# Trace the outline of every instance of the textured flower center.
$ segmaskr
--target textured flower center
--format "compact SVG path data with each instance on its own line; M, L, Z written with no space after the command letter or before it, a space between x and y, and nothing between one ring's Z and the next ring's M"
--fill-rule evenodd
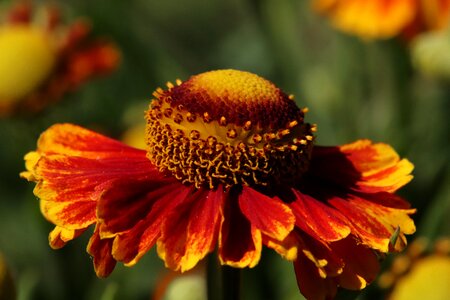
M194 184L197 188L202 187L214 188L221 184L227 187L239 184L264 186L272 182L277 183L296 181L307 169L311 151L315 126L304 122L304 110L298 108L292 98L285 94L271 82L251 73L233 70L219 70L200 74L192 77L186 82L177 81L177 86L168 83L168 90L157 89L147 115L147 139L149 159L162 171L169 172L184 183Z
M47 36L43 31L25 26L5 26L0 29L0 101L8 101L22 98L31 92L41 84L47 78L53 67L55 62L55 57L52 45Z

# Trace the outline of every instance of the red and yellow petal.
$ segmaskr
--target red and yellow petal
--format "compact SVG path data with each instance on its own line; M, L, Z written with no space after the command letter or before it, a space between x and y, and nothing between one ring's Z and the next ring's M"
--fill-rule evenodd
M344 268L342 273L338 277L338 284L344 288L352 290L360 290L364 288L375 279L380 269L378 259L373 250L365 246L359 244L352 238L348 238L334 243L333 242L330 246L333 252L343 259L344 263Z
M348 218L352 225L352 232L361 239L364 244L372 248L380 251L386 253L390 251L390 240L397 228L399 229L399 238L394 246L394 250L399 251L405 247L406 243L405 234L411 234L415 232L415 226L413 220L408 216L415 212L415 209L400 209L383 206L354 195L351 195L346 199L335 197L329 200L329 203L335 207L340 211Z
M291 232L286 238L281 241L277 240L266 235L263 235L262 243L269 248L273 249L285 259L289 261L293 261L298 257L299 244L298 239L295 233Z
M262 248L262 236L261 231L254 226L243 214L240 209L238 201L239 193L236 189L232 189L227 195L224 206L223 219L219 235L219 259L222 264L237 268L252 267L256 266L260 259Z
M379 271L379 265L377 257L371 249L363 245L358 245L352 236L339 241L327 244L316 241L303 234L299 234L300 242L302 250L294 264L298 284L301 292L308 299L333 299L339 286L351 290L361 290L374 280Z
M105 137L101 135L74 125L66 124L53 126L43 133L38 142L38 149L26 155L26 165L27 171L23 172L20 176L37 183L33 193L40 199L41 211L47 219L56 225L69 230L75 230L82 229L96 222L96 208L97 202L102 193L108 188L110 182L121 178L126 178L130 180L147 178L155 173L155 169L146 157L145 151L134 149L114 140Z
M222 214L225 194L220 185L215 191L200 190L184 201L177 209L172 211L167 217L162 227L162 233L157 243L157 250L160 257L164 260L167 267L173 270L184 272L193 268L202 259L209 253L213 251L216 246L220 224L223 220Z
M111 239L102 239L100 236L98 226L97 226L94 232L89 241L87 248L87 252L92 256L93 260L94 268L97 276L103 278L108 276L114 269L116 264L116 260L112 257L111 252L113 240Z
M398 155L392 147L386 144L380 143L374 144L368 140L360 140L353 143L337 147L324 147L316 146L313 151L313 155L311 163L311 174L322 180L357 191L370 193L383 192L394 192L409 182L412 178L413 165L407 159L400 159Z
M321 277L317 268L314 263L305 256L299 254L299 258L294 262L294 268L297 280L298 287L303 295L309 300L327 300L334 299L337 292L337 285L334 279L329 277L325 278Z
M296 198L295 201L289 204L295 214L297 227L317 239L329 242L339 240L345 238L350 234L351 230L350 226L346 223L349 222L337 211L324 203L298 191L293 189L293 192Z
M125 200L118 198L124 186L119 184L109 191L104 194L99 204L100 228L102 236L109 237L115 236L112 251L113 256L116 260L124 262L125 265L131 266L137 263L142 256L154 246L157 240L161 235L162 224L175 209L185 202L192 190L178 182L173 182L170 184L164 184L160 186L153 186L145 182L136 182L128 191ZM132 211L145 201L149 202L143 208L142 215L136 219L125 221L123 218L125 226L116 221L117 216L121 214L126 215L127 208L136 217L136 213ZM124 210L105 210L103 212L101 207L105 208L110 203L116 202L114 201L129 201L129 207L123 206ZM116 207L122 207L117 205L111 204Z
M72 240L79 236L80 235L86 230L84 229L77 230L67 229L59 226L55 226L55 228L50 232L49 237L49 242L50 246L54 249L58 249L64 247L67 242Z
M238 199L240 208L245 217L249 220L252 225L263 233L263 234L280 241L284 240L294 227L295 221L295 217L288 205L285 204L277 198L271 198L249 187L244 186Z

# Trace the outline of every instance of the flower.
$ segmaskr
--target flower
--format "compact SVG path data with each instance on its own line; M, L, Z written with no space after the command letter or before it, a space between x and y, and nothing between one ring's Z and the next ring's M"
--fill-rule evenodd
M167 83L168 90L158 88L146 114L147 124L146 132L147 150L139 150L75 125L57 124L45 131L39 139L37 150L25 155L27 170L20 176L37 183L34 192L39 199L42 214L56 226L49 237L52 248L59 248L78 236L90 226L96 225L86 250L92 255L97 276L108 276L118 261L132 267L155 244L158 254L168 268L183 272L191 269L217 247L220 264L238 268L253 267L259 263L263 244L294 264L301 292L309 299L321 299L334 296L338 287L360 290L374 279L379 269L378 256L393 251L399 251L406 246L405 234L411 234L416 230L409 216L414 210L394 192L411 180L412 163L398 155L389 145L363 140L340 146L326 147L313 145L316 126L303 121L306 110L298 108L293 99L270 82L252 73L234 70L217 70L195 75L185 82Z
M448 80L450 79L450 25L446 31L432 32L421 34L415 38L411 46L411 56L413 64L419 71L428 77L432 78Z
M393 37L402 33L408 37L412 37L422 31L435 30L444 28L448 24L450 17L450 0L368 0L364 1L356 0L314 0L313 5L315 10L328 16L335 27L347 33L353 34L365 39L383 39Z
M407 249L406 253L398 256L394 259L389 270L382 274L378 281L379 285L384 288L389 288L388 299L394 300L411 299L448 299L450 296L450 290L448 284L450 277L450 240L447 236L437 240L434 244L434 252L426 251L428 240L424 238L416 239L413 242Z
M79 20L69 25L63 25L60 20L60 11L54 6L40 7L35 11L29 2L19 2L7 12L6 19L0 26L0 116L6 116L26 111L31 112L39 111L49 104L61 98L64 93L74 90L92 77L109 73L115 69L119 61L119 50L108 41L90 38L90 26L85 21Z

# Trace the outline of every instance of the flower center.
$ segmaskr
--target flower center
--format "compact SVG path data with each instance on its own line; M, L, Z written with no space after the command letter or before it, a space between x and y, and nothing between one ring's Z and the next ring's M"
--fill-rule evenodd
M214 188L221 184L227 187L239 184L264 186L270 183L283 183L297 180L307 169L312 147L315 126L304 122L304 110L297 107L292 97L285 94L271 82L251 73L233 70L219 70L200 74L192 77L184 83L178 80L176 87L168 82L168 90L157 89L147 114L147 135L148 157L161 171L168 172L184 183L193 184L198 188L203 187Z
M41 84L48 77L55 62L55 56L53 48L47 36L43 31L25 26L6 26L0 28L0 102L14 100L22 98L30 93Z

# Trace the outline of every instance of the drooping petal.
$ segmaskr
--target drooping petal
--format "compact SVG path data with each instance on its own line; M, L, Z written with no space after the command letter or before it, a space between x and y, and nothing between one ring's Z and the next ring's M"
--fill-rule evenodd
M295 201L289 204L293 211L296 217L296 225L305 232L318 239L330 242L342 239L349 235L351 231L346 219L336 210L316 199L297 190L293 189L293 192L296 197Z
M342 273L345 265L344 261L330 246L334 243L329 243L323 242L312 237L304 233L300 232L296 232L298 242L299 252L300 250L299 256L304 256L314 264L320 277L324 279L328 277L335 277Z
M285 259L289 261L293 261L297 258L298 252L298 240L293 231L283 240L279 241L268 236L263 234L262 239L263 237L262 243L266 246L274 250L279 254Z
M294 215L289 207L277 198L271 198L249 187L244 186L240 195L239 196L239 206L243 214L250 222L254 226L264 234L270 237L280 241L284 240L294 227L295 219Z
M394 192L407 183L412 179L411 173L413 166L408 160L399 158L398 154L389 145L380 143L374 144L368 140L360 140L353 143L337 147L324 147L316 146L313 151L313 155L310 168L310 174L325 182L356 191L372 193L381 192Z
M104 278L108 276L114 269L116 264L116 260L112 257L111 252L113 239L101 239L98 228L98 225L90 239L87 247L87 251L93 258L93 262L95 271L98 277Z
M318 270L314 264L308 259L304 255L299 255L298 259L294 263L294 267L298 286L302 294L309 300L329 300L334 299L337 292L337 285L334 279L329 277L325 278L320 277Z
M183 272L191 269L202 259L209 253L214 250L217 240L219 227L223 219L222 215L224 199L224 193L220 185L217 189L212 191L200 190L187 199L178 207L169 214L163 223L161 236L157 243L159 256L164 260L167 267L173 270Z
M54 249L58 249L63 247L69 241L74 239L80 235L85 231L85 229L81 229L77 230L67 229L59 226L55 226L55 228L50 232L49 237L49 242L50 246Z
M415 213L415 209L400 209L392 208L377 204L371 201L367 201L363 197L359 197L355 195L351 195L346 199L335 197L331 198L328 202L342 212L349 219L352 224L354 234L358 236L364 244L385 253L389 251L390 239L398 227L400 232L396 243L393 248L398 251L404 248L406 244L405 234L411 234L415 232L415 226L413 221L408 215Z
M148 178L155 174L156 170L145 155L145 151L135 149L96 133L71 124L61 124L53 126L43 133L38 142L37 151L29 153L26 157L26 163L27 171L23 172L20 176L37 183L34 193L41 201L41 210L45 217L54 224L67 229L75 230L85 228L96 221L96 204L101 194L108 188L111 181L126 177L130 181Z
M178 182L155 187L150 186L145 182L138 182L129 190L125 198L130 199L130 208L132 212L139 219L128 221L124 221L125 227L114 219L120 216L120 211L114 210L110 211L106 210L102 213L102 218L101 231L104 231L106 236L110 236L115 235L112 252L115 259L123 262L128 266L134 265L150 248L154 246L161 233L161 227L172 211L185 202L192 189ZM104 194L100 202L105 203L98 206L106 207L108 203L112 203L123 200L116 197L121 194L114 192L123 190L124 185L117 185L112 189ZM133 210L141 205L145 203L143 213L139 217ZM134 226L128 229L126 228L134 223Z
M238 192L232 189L227 195L224 208L223 219L219 236L219 259L222 264L240 268L247 267L254 267L259 261L261 255L262 245L262 236L261 231L254 226L242 213L239 207L238 198Z
M356 290L360 290L364 288L375 279L380 269L379 263L376 254L370 249L363 245L357 244L355 240L351 238L348 238L331 244L332 251L334 252L342 258L345 264L343 271L338 277L338 281L339 285L347 289Z

